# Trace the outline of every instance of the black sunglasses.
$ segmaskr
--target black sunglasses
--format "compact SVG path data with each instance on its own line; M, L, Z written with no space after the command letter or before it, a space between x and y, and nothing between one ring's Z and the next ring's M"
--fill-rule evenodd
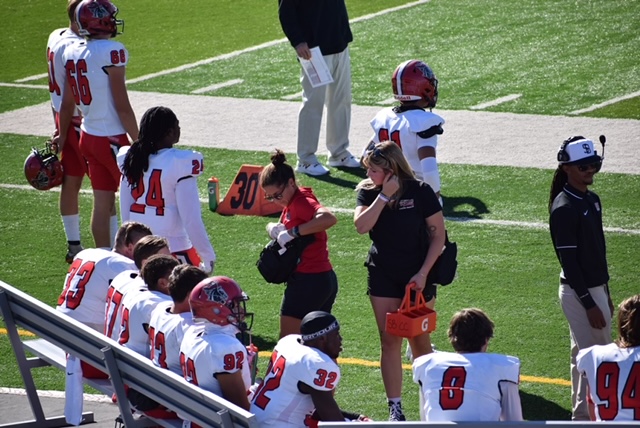
M599 171L601 167L601 162L593 162L595 163L580 165L578 165L578 170L582 172L584 172L590 169L595 169L593 170Z
M286 183L279 192L275 193L272 195L265 195L265 199L269 201L277 200L281 200L283 196L283 194L286 188Z
M387 161L389 161L380 148L375 148L371 150L370 149L369 153L371 157L379 157L384 159Z

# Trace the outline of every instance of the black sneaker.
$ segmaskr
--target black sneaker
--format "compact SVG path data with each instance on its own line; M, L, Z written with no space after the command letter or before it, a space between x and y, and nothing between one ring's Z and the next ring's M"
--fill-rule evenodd
M396 403L390 401L388 402L389 410L389 421L406 421L406 417L404 415L402 410L402 406L400 402Z

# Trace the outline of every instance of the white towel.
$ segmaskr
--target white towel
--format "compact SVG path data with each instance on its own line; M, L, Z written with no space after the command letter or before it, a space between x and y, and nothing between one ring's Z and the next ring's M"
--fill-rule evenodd
M82 422L83 404L83 379L80 359L67 353L65 388L65 404L64 413L67 423L76 426Z

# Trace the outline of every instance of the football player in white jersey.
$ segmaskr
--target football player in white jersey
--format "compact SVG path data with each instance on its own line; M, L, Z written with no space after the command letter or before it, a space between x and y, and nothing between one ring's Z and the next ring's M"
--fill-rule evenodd
M203 156L199 152L174 148L180 137L180 128L178 119L172 110L166 107L154 107L147 110L141 119L139 139L130 146L121 148L118 154L118 164L122 172L120 207L122 221L130 220L143 221L150 226L154 233L168 238L170 249L182 262L202 267L206 273L211 273L216 259L214 250L209 240L202 219L197 183L197 178L203 171Z
M599 421L640 421L640 410L638 404L638 379L640 379L640 293L624 300L619 306L617 318L618 330L618 339L613 343L605 345L596 345L579 351L577 358L577 369L587 380L589 392L588 396L589 412L592 420Z
M171 303L160 304L152 313L149 325L150 351L150 357L157 366L168 369L182 377L182 369L180 363L180 348L185 332L194 323L189 302L190 293L196 285L207 278L207 274L194 266L183 264L174 268L169 278L168 290L172 299Z
M436 157L437 139L443 132L444 119L431 111L436 106L438 95L438 80L430 67L422 61L414 60L408 60L399 65L394 72L392 78L392 86L395 99L399 101L401 105L380 110L370 123L374 131L371 141L363 153L362 157L378 143L385 141L393 141L401 147L416 177L430 185L440 199L440 177Z
M66 257L67 263L71 263L75 255L83 249L81 243L78 197L83 178L87 171L86 162L80 153L79 142L80 124L81 120L80 113L76 110L72 119L73 126L69 126L66 142L60 156L63 169L63 177L59 201L59 208L68 244L68 251ZM67 11L70 23L67 28L60 28L53 31L48 38L46 54L48 66L48 79L52 110L54 116L55 128L54 136L58 134L58 117L62 100L62 92L60 84L64 82L66 73L62 56L66 48L72 44L83 41L78 34L78 28L74 18L76 7L82 0L68 0ZM53 151L57 151L56 146Z
M239 333L250 330L253 322L253 313L246 313L246 303L248 297L233 279L223 276L215 276L202 281L192 290L189 300L194 323L185 334L180 349L180 360L183 375L187 381L220 396L245 410L249 410L248 391L251 385L250 371L246 348L235 336ZM192 428L198 427L195 423L191 423Z
M170 255L167 239L153 235L149 235L140 239L133 249L133 258L136 268L122 272L114 278L109 287L106 298L105 307L104 334L114 340L118 341L120 327L122 315L121 304L124 297L129 291L138 291L146 290L147 287L140 275L140 270L144 265L149 257L156 254L161 254Z
M193 321L190 310L189 299L190 293L196 285L207 277L203 271L193 266L181 264L174 268L169 276L167 288L172 300L159 302L152 311L148 327L148 333L150 344L150 357L156 366L170 370L177 374L182 375L180 363L180 347L184 334ZM178 418L177 414L155 401L132 389L127 388L127 397L132 405L149 416L161 419L173 419Z
M143 237L151 234L149 228L141 223L127 222L120 227L116 235L116 245L112 251L100 248L86 249L76 255L66 276L63 290L58 299L56 309L61 312L103 334L105 314L105 300L111 281L121 272L135 268L134 260L131 260L135 244ZM85 377L102 378L106 375L81 361L82 369Z
M130 291L123 297L121 305L122 311L118 342L122 345L148 358L150 354L150 345L148 329L152 311L161 303L171 301L168 290L169 277L173 269L181 263L171 255L157 254L149 257L139 273L147 287L147 290Z
M105 300L110 282L114 279L117 274L123 271L135 268L133 258L133 249L136 243L143 237L152 234L147 226L136 222L127 222L121 226L116 235L116 245L113 250L98 248L86 249L76 255L65 279L64 287L57 303L57 310L102 333L105 319Z
M314 426L321 421L369 420L364 416L342 412L335 400L333 394L341 378L340 370L336 361L342 349L342 339L338 322L333 315L322 311L312 311L304 317L300 328L302 335L291 334L280 339L274 350L264 379L253 396L250 411L256 415L260 427L299 428Z
M122 43L112 40L119 32L119 26L123 26L123 21L115 18L119 10L108 0L84 0L76 7L75 20L78 26L78 34L87 39L70 46L63 54L66 73L66 80L60 83L63 92L60 112L58 145L64 150L69 126L76 106L81 112L83 117L81 126L80 151L87 161L94 197L91 227L96 247L110 247L117 224L115 194L120 183L120 173L115 160L118 149L138 138L138 127L134 112L130 104L125 83L125 71L129 58L128 52Z
M451 320L448 332L449 339L456 353L436 352L417 357L413 363L413 380L420 385L421 411L421 421L523 421L520 399L518 390L520 363L518 358L506 355L486 353L489 341L493 335L494 324L482 310L475 308L469 308L457 312Z

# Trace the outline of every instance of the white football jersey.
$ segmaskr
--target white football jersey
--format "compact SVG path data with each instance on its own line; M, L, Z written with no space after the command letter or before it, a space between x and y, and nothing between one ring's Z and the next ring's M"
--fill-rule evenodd
M167 369L181 376L183 375L180 363L180 346L183 340L185 332L193 323L193 318L191 312L187 312L175 314L170 312L172 304L168 302L157 306L152 313L149 325L150 351L150 357L157 366Z
M157 306L163 302L171 302L171 297L163 292L146 290L137 292L130 292L125 295L122 302L122 320L120 326L118 342L125 347L130 349L148 358L150 355L150 343L148 331L148 327L151 317L152 312Z
M437 148L438 135L425 139L420 137L418 133L444 124L444 119L435 113L419 109L414 109L396 113L393 108L385 108L377 113L370 123L374 131L372 139L374 143L389 140L393 141L400 146L409 164L417 178L422 179L423 174L422 169L418 155L418 149L424 147L430 147Z
M304 428L306 418L310 417L315 408L311 396L300 392L297 384L301 382L317 390L324 391L331 391L336 388L340 380L340 369L330 357L319 350L300 343L300 335L289 335L279 340L274 350L264 379L257 390L251 402L250 412L256 415L260 427Z
M251 384L251 380L247 358L246 348L235 336L238 331L234 326L226 326L222 327L208 322L195 322L188 329L183 338L180 348L180 357L182 373L187 381L222 397L222 391L215 375L219 373L234 373L241 370L247 392Z
M520 362L518 358L504 355L479 352L462 354L446 352L435 352L416 358L413 363L413 381L419 383L424 399L424 416L426 421L500 421L502 410L501 405L502 399L501 382L510 382L517 385L519 381Z
M134 190L130 187L126 177L122 176L120 196L120 210L123 221L137 221L148 225L154 234L165 237L169 243L169 249L173 253L190 249L193 245L205 264L215 260L215 254L203 223L196 178L203 172L203 155L195 151L167 148L149 156L149 167L145 172L141 183ZM120 148L117 159L121 172L129 146Z
M56 309L102 333L105 320L105 302L110 284L117 274L130 269L135 269L135 263L130 259L114 251L100 248L86 249L76 255L66 276L63 290L58 300Z
M76 34L69 28L61 28L53 31L48 38L46 54L48 65L48 72L49 90L53 109L59 113L62 99L62 90L66 77L66 73L62 56L66 48L72 44L84 41L84 39ZM78 114L77 111L74 116Z
M614 343L606 345L596 345L579 351L577 358L577 369L587 379L590 392L590 397L594 404L596 421L640 421L640 412L637 405L638 401L638 381L640 377L640 347L620 348Z
M105 305L104 334L117 342L118 340L122 316L122 301L126 293L130 291L142 291L148 288L142 279L137 269L122 272L115 277L111 283L108 290Z
M126 66L129 56L128 52L122 43L109 39L91 39L72 44L64 51L62 56L68 76L74 77L69 81L76 96L76 105L83 115L83 119L81 127L82 131L95 136L111 136L125 134L125 130L116 111L109 81L109 76L104 69L110 67L122 67Z

